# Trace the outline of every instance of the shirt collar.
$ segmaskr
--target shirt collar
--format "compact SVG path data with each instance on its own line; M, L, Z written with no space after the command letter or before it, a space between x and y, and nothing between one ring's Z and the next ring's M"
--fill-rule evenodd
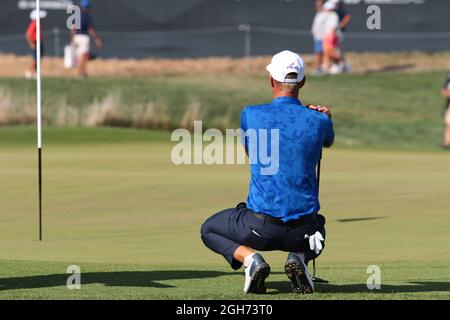
M288 103L302 105L301 101L299 99L291 97L283 96L284 97L279 97L274 99L273 102L275 104L283 104Z

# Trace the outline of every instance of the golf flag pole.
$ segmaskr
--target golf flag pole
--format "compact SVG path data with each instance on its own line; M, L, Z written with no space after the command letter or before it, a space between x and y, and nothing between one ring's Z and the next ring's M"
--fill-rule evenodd
M39 218L39 241L42 241L42 121L41 98L41 19L40 0L36 0L36 45L37 69L36 67L37 75L37 102L37 136L38 158L38 196Z

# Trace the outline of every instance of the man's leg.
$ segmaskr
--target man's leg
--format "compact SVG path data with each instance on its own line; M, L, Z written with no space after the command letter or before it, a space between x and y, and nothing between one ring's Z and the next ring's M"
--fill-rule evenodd
M81 76L86 76L87 74L87 65L89 58L89 53L83 53L82 55L81 53L78 69L78 75Z
M292 284L292 289L294 293L314 293L314 284L307 267L309 261L318 257L321 253L324 247L325 229L326 220L324 216L317 214L315 216L305 217L305 224L291 229L286 236L285 243L285 250L290 251L285 266L285 271ZM316 250L318 253L310 249L310 240L304 237L306 236L316 243L320 241L320 245L322 246L322 250ZM316 234L318 231L320 235Z
M235 240L237 240L230 227L230 223L234 217L233 216L237 214L235 208L222 211L214 215L205 221L201 228L201 236L202 240L207 247L213 251L223 256L233 269L236 270L240 268L244 262L245 256L241 258L241 255L237 254L238 259L235 259L235 252L245 254L245 250L237 250L242 246Z
M319 75L323 72L322 68L324 60L324 55L322 41L320 40L315 40L314 43L314 48L316 59L316 64L314 72L315 74Z
M250 248L246 246L240 246L235 250L234 255L234 259L244 264L245 264L245 258L250 256L256 252Z
M309 294L314 292L314 284L311 276L307 268L307 264L305 262L305 257L304 253L300 252L296 253L291 251L288 256L287 260L285 264L285 272L288 277L291 281L292 287L292 291L295 293Z
M265 293L266 289L264 283L270 272L270 268L263 258L247 245L243 241L247 236L246 214L245 209L228 209L214 215L203 224L201 230L201 236L205 245L213 251L223 255L233 269L239 269L244 263L245 267L245 279L244 292L249 293Z
M323 70L327 72L328 72L331 66L331 64L330 49L326 47L324 48L323 59Z
M30 79L34 78L36 75L37 61L37 49L32 49L31 51L31 55L32 61L29 66L25 73L25 78Z
M32 62L29 67L25 73L25 77L28 79L30 79L35 78L36 74L36 70L37 64L36 60L33 58Z

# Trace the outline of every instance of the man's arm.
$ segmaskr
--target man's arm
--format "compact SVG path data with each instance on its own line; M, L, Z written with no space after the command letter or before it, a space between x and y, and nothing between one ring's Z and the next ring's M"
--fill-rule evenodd
M36 45L35 44L31 38L31 37L28 33L28 32L25 34L28 45L31 49L35 49Z
M327 132L323 147L324 146L326 148L330 148L333 146L335 138L335 134L333 124L333 123L330 118L329 121L328 128Z
M315 38L318 33L318 17L317 13L313 21L313 23L311 29L311 33Z
M93 26L91 26L88 30L89 33L91 37L95 40L95 45L96 43L97 48L101 48L102 46L102 42L100 38L96 32Z
M351 15L347 14L342 18L342 19L339 24L340 29L345 29L349 23L351 19Z
M331 120L332 116L331 112L329 108L324 106L307 105L308 108L319 112L323 113L328 116L329 120L326 136L324 143L324 148L329 148L333 146L335 137L333 123Z
M31 49L35 49L36 46L32 38L33 36L33 32L35 32L33 27L30 23L30 25L27 30L25 34L26 39L28 44Z

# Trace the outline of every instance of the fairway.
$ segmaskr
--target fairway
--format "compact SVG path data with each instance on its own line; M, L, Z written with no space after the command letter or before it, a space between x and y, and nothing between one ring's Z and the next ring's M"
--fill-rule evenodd
M448 199L450 188L449 154L444 152L351 149L341 146L324 154L321 190L322 213L327 217L327 247L318 262L318 276L329 280L330 284L318 285L317 294L309 296L288 295L289 286L283 269L285 254L268 252L265 256L273 271L267 282L268 296L245 296L242 292L243 279L241 271L234 272L227 268L224 260L204 247L199 236L200 225L211 214L245 200L248 186L248 168L244 166L174 166L170 160L171 143L168 135L155 132L142 133L127 129L50 129L43 135L50 141L44 150L44 242L37 242L36 151L28 138L33 129L12 128L0 130L0 213L0 298L103 299L244 299L248 298L285 299L450 299L449 271L450 253L448 249L450 222ZM65 269L73 264L81 267L82 290L67 290ZM382 290L371 293L366 287L368 265L377 265L381 268ZM6 142L9 137L24 137L22 142ZM128 139L102 139L103 131L109 137L128 137Z

